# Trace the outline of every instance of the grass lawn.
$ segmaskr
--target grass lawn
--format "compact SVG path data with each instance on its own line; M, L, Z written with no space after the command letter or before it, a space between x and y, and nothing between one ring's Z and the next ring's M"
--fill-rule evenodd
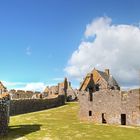
M96 125L92 123L80 122L78 119L78 104L76 103L68 103L67 105L60 107L48 110L41 111L22 115L19 115L11 117L10 121L9 132L8 136L5 138L0 138L0 140L30 140L140 140L140 127L134 128L130 128L114 126L102 125Z

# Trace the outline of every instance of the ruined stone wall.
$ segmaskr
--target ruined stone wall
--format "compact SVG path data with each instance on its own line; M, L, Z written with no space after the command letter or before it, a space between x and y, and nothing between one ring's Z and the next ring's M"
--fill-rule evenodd
M50 86L52 87L47 86L44 91L44 96L49 98L53 98L51 97L55 96L59 94L58 86Z
M112 90L102 90L92 94L93 98L92 97L92 101L90 101L89 93L84 91L79 93L79 97L80 109L79 115L81 120L87 120L99 123L103 123L103 119L109 124L121 124L121 114L125 114L126 116L126 125L140 125L140 95L139 90L124 91Z
M0 97L0 136L3 136L7 134L8 133L8 129L9 117L9 111L10 101L9 96L3 96L5 97Z
M77 91L73 89L71 88L73 87L68 87L67 92L67 101L77 101L78 99L77 95L78 97L77 92Z
M60 83L58 83L58 91L59 95L64 95L65 94L64 91L64 82Z
M34 95L40 94L40 92L35 92L29 91L19 90L15 91L17 90L10 90L9 93L11 97L11 100L20 99L29 99L37 97Z
M127 124L136 125L134 124L140 125L140 90L138 89L134 89L136 90L131 90L127 92L122 92L121 97L121 112L122 114L126 114L126 116Z
M49 87L47 86L44 91L44 97L49 98L53 98L59 95L65 95L66 92L67 94L66 93L67 98L67 101L72 101L77 100L77 91L73 90L71 86L71 83L69 82L67 82L67 87L65 92L64 85L65 85L63 81L62 83L58 83L58 85Z
M51 85L49 94L52 95L52 94L57 95L58 93L58 86L52 86Z
M59 96L57 98L47 99L32 99L16 100L11 100L10 107L10 115L14 115L26 113L37 111L45 109L47 109L63 105L65 104L65 99L63 95Z

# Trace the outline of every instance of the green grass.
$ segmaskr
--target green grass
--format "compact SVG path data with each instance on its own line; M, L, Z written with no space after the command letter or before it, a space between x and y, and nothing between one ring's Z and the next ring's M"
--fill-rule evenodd
M120 127L116 126L102 125L98 125L91 123L84 122L80 122L78 118L78 110L79 108L77 103L68 103L67 105L60 107L48 110L31 113L11 117L10 121L9 132L8 136L5 138L0 138L0 139L7 140L14 140L12 139L19 140L140 140L140 127L134 128Z

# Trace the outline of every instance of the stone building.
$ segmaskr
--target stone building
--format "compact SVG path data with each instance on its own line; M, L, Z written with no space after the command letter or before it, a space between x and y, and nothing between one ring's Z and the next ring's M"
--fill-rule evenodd
M91 73L87 75L80 87L79 94L78 92L78 97L80 105L80 110L79 115L81 120L87 120L92 121L96 123L120 124L125 125L140 125L140 90L138 89L127 91L120 91L120 88L117 82L109 72L108 68L104 72L94 69Z
M80 91L79 96L80 110L79 115L81 120L86 120L91 121L97 123L117 124L126 125L136 125L140 126L140 89L137 89L128 91L124 91L114 90L105 89L103 90L97 91L93 93L92 94L92 99L89 95L89 92L85 91Z
M49 86L51 87L48 86L45 88L44 93L45 97L48 98L54 98L58 96L59 91L58 90L58 86L57 85L55 86Z
M88 90L92 92L93 92L105 89L114 89L112 90L116 89L119 90L120 88L117 82L111 74L110 75L109 69L105 69L105 71L103 72L95 69L95 68L91 71L92 72L86 75L88 76L86 76L81 84L80 89L78 90L83 91L88 91Z
M75 92L75 91L71 86L71 84L68 80L67 82L67 77L66 79L65 77L64 82L58 83L58 85L52 86L51 87L47 86L44 91L44 95L48 96L47 97L47 98L51 98L55 97L59 95L65 95L67 100L68 101L72 101L77 99L77 92Z

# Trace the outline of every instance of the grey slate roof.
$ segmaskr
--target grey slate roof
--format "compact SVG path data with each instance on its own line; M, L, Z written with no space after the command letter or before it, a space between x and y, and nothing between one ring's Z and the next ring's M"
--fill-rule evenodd
M104 72L97 70L98 72L102 77L103 79L104 77L104 80L108 82L109 76L110 75L108 75Z
M112 75L110 75L108 80L108 84L111 86L118 86L118 83L117 82Z
M117 82L112 75L108 75L104 72L97 70L98 72L102 77L102 79L103 77L105 81L111 86L118 86L118 83Z

